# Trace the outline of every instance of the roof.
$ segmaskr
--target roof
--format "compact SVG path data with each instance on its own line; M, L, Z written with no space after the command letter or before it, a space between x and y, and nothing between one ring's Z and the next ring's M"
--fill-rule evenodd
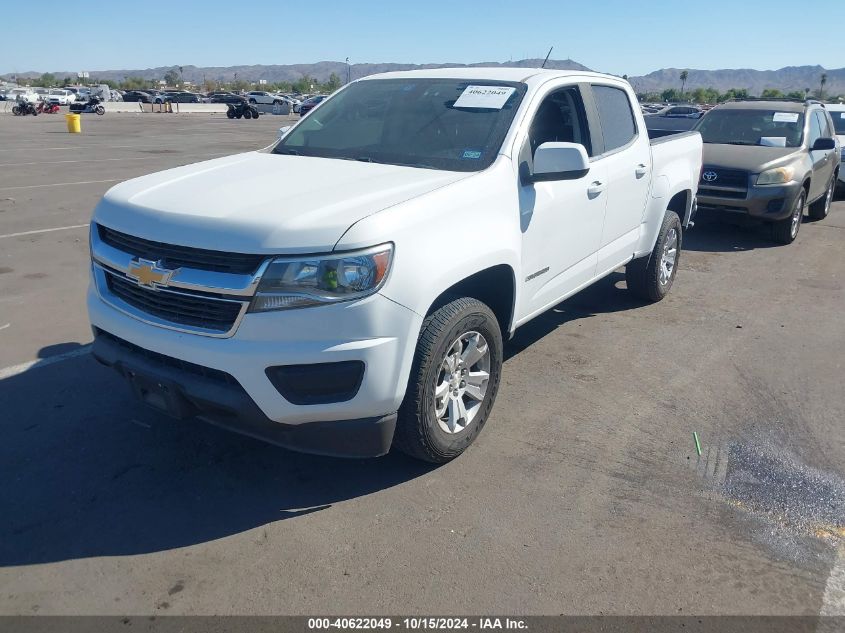
M530 68L496 67L480 67L451 67L404 71L394 71L369 76L363 79L424 78L441 78L498 81L525 82L530 78L544 78L578 76L593 77L608 77L599 73L571 70L562 70Z
M736 101L730 101L718 106L719 110L765 110L769 111L774 110L785 112L792 112L803 113L808 105L806 102L792 101L768 100L740 100Z

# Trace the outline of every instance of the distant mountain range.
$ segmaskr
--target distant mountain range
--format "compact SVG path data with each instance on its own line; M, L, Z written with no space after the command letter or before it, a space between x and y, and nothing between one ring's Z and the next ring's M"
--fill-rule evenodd
M821 74L826 73L828 77L826 88L831 94L845 94L845 68L827 69L820 66L797 66L765 71L749 69L732 69L706 70L688 69L686 88L711 87L724 91L730 88L745 88L755 95L768 87L788 91L818 88ZM199 85L203 80L222 81L242 80L253 82L264 79L270 82L295 81L306 75L323 82L334 72L345 82L348 66L343 62L324 61L310 64L273 65L249 65L218 67L183 66L183 78ZM482 62L471 64L431 64L363 63L350 65L350 74L353 79L382 72L431 68L491 66L537 68L543 63L542 58L503 62ZM658 91L668 88L680 88L680 68L666 68L641 76L633 76L628 78L638 92ZM130 69L90 71L90 77L119 81L127 77L139 77L150 80L161 80L168 71L179 70L177 66L143 69ZM546 68L569 70L591 70L572 59L547 61ZM18 73L19 78L37 78L41 72ZM59 77L76 76L76 72L59 71L52 73Z

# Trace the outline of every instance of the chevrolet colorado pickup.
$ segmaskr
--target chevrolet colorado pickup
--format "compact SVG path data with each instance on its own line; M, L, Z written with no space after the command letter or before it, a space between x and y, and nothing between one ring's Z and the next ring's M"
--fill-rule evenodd
M393 446L423 460L442 462L457 456L477 437L491 413L503 371L503 340L526 322L625 264L628 288L648 301L662 300L675 280L684 230L694 212L702 149L700 136L692 131L650 140L630 84L606 74L530 69L470 68L388 73L353 82L319 105L271 147L144 176L113 187L96 207L90 231L92 262L88 304L96 359L122 373L139 399L177 417L195 417L300 451L356 457L383 455Z

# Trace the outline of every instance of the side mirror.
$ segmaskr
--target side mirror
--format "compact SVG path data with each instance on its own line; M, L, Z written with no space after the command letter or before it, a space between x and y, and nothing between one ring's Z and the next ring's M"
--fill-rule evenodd
M529 182L537 182L580 179L589 172L589 159L585 147L580 144L564 142L547 142L540 145L535 151L532 172L529 177Z
M290 130L292 126L284 126L279 128L278 133L277 139L279 140Z
M811 151L828 151L836 149L836 142L834 138L828 137L823 137L817 139L811 149Z

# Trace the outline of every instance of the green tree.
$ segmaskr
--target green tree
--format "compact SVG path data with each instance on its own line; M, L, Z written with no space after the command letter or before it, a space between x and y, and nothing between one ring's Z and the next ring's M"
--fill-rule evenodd
M180 76L178 72L174 69L173 69L164 74L164 80L168 86L176 86L179 82Z
M765 99L779 99L784 97L783 92L777 89L764 89L761 94L761 97Z
M796 99L800 100L805 98L805 92L801 90L796 90L788 93L787 93L786 97L792 99Z
M685 89L685 85L687 81L689 74L687 70L685 70L680 73L681 87L681 97L683 97Z
M671 102L680 101L680 94L678 90L674 88L670 88L662 91L661 96L661 101Z
M824 89L827 82L827 73L822 73L820 77L820 83L819 96L820 100L824 100Z
M332 93L341 87L342 82L339 76L335 73L331 73L331 74L328 80L323 86L324 91L328 93Z
M57 82L55 75L49 73L45 73L40 76L39 83L40 85L46 87L50 87L54 86Z

